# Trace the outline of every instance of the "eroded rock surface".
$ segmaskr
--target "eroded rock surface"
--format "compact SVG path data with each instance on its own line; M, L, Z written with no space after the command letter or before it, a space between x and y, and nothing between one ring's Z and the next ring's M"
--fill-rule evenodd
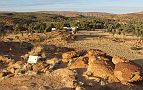
M132 62L121 62L123 63L118 63L115 65L114 74L120 81L124 83L125 81L125 83L128 82L133 82L142 80L143 77L141 76L143 75L142 68L140 67L136 64Z
M115 64L123 62L128 62L130 61L122 57L116 56L115 56L112 58L112 62Z

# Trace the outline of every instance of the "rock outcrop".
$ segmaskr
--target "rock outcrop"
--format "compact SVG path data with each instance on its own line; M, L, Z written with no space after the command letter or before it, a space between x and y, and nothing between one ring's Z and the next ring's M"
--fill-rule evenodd
M142 68L136 64L132 62L120 62L122 63L118 63L115 65L114 74L121 82L126 83L132 82L139 81L143 79L142 74L143 76Z
M114 76L113 69L114 69L113 64L108 61L102 61L97 58L97 56L92 55L92 57L90 53L88 67L87 72L89 72L94 76L99 77L103 79L108 81L109 82L118 82L118 79Z

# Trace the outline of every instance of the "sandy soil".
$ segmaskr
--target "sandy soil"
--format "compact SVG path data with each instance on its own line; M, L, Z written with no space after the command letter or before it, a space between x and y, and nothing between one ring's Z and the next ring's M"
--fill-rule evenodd
M36 38L31 38L32 40L28 40L31 39L28 37L27 36L21 37L20 35L19 39L22 41L28 42L34 44L34 42L46 45L55 45L58 47L64 47L77 50L78 50L99 49L106 52L108 54L112 56L116 55L118 56L125 57L128 59L133 60L138 64L142 66L143 66L143 50L131 50L130 48L134 46L137 42L138 37L134 37L130 35L126 36L118 35L114 36L121 42L117 42L113 40L112 34L106 33L104 33L100 31L79 31L75 36L75 40L71 40L70 42L66 42L61 39L62 36L55 38L60 34L56 34L54 35L50 33L53 38L49 37L46 36L46 34L38 35L32 35ZM49 75L45 75L27 76L23 75L25 76L18 76L1 78L0 81L0 90L53 90L54 88L62 90L75 90L73 89L64 87L66 83L61 83L61 78L57 76L54 77ZM119 88L116 90L128 90L126 89L131 90L127 87L128 88L123 88L127 86L126 85L118 84L111 84L111 86L116 86ZM100 90L98 84L97 86L86 89L89 90L95 90L95 88L98 90ZM13 39L15 40L11 40L11 42L15 42L13 41L19 42L19 40L17 39ZM132 89L133 90L142 90L143 88L139 87L140 88ZM13 38L13 36L11 35L6 37L4 38ZM7 47L9 48L3 51L5 51L10 50L8 49L15 47L13 46L11 47ZM39 40L38 36L41 36L42 40L43 41ZM18 51L21 56L24 52ZM15 49L19 49L19 43L18 43L16 47L18 47ZM126 40L124 42L122 39L123 36ZM18 52L17 51L13 52L10 53L14 54ZM140 47L143 47L143 42L141 45L140 43ZM28 48L24 50L26 51L26 54L28 49ZM58 51L54 54L57 55ZM4 45L3 45L2 48L6 46ZM122 89L118 89L121 88L122 86ZM63 50L63 48L60 49ZM4 54L2 53L0 53L0 54ZM24 45L25 46L28 44Z

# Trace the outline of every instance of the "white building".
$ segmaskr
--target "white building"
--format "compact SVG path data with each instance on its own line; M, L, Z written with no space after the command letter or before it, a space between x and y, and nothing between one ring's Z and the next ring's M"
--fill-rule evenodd
M53 28L50 30L55 31L56 31L56 28Z

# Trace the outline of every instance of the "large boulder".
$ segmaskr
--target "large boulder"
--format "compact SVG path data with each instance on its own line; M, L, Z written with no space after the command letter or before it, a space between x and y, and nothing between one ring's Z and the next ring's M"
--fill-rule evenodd
M115 65L114 64L111 60L102 56L94 55L91 56L91 55L88 56L89 60L88 58L89 65L91 62L91 64L95 61L100 61L107 62L110 66L114 68Z
M130 61L122 57L116 56L115 56L112 58L112 62L115 64L123 62L128 62Z
M89 58L89 63L88 67L87 72L89 72L94 76L99 77L103 79L108 81L109 82L119 82L115 76L114 75L113 70L114 68L112 64L108 61L102 61L95 58L97 57L91 57L93 58Z
M143 76L142 68L136 64L132 62L121 62L123 63L118 63L115 65L114 74L121 82L125 83L129 82L133 82L137 81L142 80L142 74Z

